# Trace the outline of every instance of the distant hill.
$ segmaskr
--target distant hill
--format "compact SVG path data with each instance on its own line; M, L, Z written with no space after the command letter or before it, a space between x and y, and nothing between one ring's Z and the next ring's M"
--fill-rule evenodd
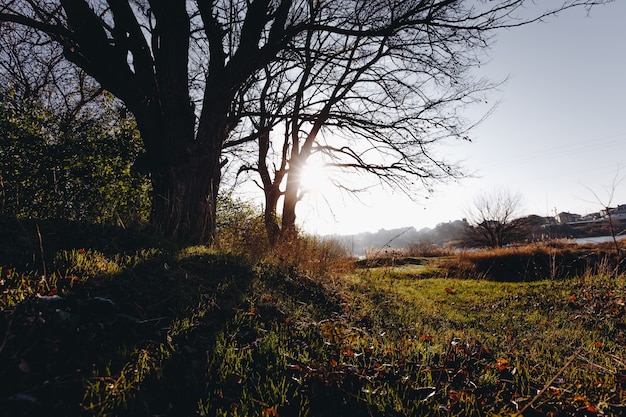
M465 220L457 220L444 223L440 223L436 227L417 230L413 227L396 228L388 230L382 229L376 232L367 232L350 235L333 235L325 237L336 239L346 244L351 251L358 256L364 256L368 250L384 250L388 248L398 249L407 248L412 244L429 243L440 247L462 245L463 232L467 224ZM528 218L530 227L528 232L527 241L539 241L544 239L567 238L578 238L602 236L607 236L611 234L608 221L602 221L580 224L556 224L553 218L530 215ZM616 233L626 233L626 219L613 220L616 227Z
M368 249L402 248L406 248L413 243L431 243L441 246L459 239L466 224L463 220L457 220L451 222L438 224L435 228L424 228L418 231L413 227L406 227L387 230L383 228L376 232L367 232L350 235L338 235L328 236L345 243L354 254L360 256L365 255Z

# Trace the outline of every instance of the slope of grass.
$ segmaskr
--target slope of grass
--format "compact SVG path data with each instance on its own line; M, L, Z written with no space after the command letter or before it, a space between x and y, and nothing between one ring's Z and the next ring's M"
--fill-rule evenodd
M623 415L626 401L626 284L622 278L600 276L525 283L510 283L446 278L439 262L416 259L402 265L382 264L375 267L335 271L298 253L297 263L284 252L256 261L199 247L176 249L153 244L137 245L116 251L102 242L92 246L59 245L59 249L44 255L47 273L35 269L37 264L13 264L0 268L0 416L85 415L146 416L378 416L505 415L548 416ZM299 264L307 265L305 274Z
M379 324L378 333L386 333L389 323L402 324L404 338L421 345L417 352L423 354L424 350L437 352L430 367L438 365L445 376L437 380L455 386L455 377L463 380L448 398L440 397L440 404L448 409L452 406L459 410L471 404L478 409L488 405L483 411L511 413L522 410L532 399L535 409L547 414L552 410L589 412L593 410L619 414L625 401L624 363L626 352L624 305L626 287L622 279L592 277L559 281L542 281L530 283L499 283L471 280L402 278L387 269L370 271L351 277L350 292L354 298L353 304L360 314ZM459 388L464 394L464 401L456 401ZM454 359L447 363L440 358L452 355ZM572 357L574 361L563 369L568 359ZM547 390L537 398L539 391L547 386ZM397 338L392 344L398 346Z

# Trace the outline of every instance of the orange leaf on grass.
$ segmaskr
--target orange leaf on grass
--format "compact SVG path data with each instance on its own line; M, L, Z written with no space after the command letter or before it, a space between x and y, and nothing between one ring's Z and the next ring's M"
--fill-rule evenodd
M509 366L509 361L505 359L501 358L500 358L496 360L496 369L500 371L502 371L506 370Z
M28 363L22 358L18 366L19 370L24 373L28 373L30 372L30 368Z
M431 336L427 334L423 334L420 336L420 340L423 341L432 342L432 340L433 340Z
M478 352L478 356L480 357L484 355L490 355L491 353L491 351L487 348L483 347L482 346Z
M445 289L446 293L451 294L453 294L455 291L453 289L446 287Z
M351 349L342 349L341 352L344 355L349 357L353 357L355 356L355 352Z
M276 409L272 407L268 407L262 411L262 416L266 416L279 417L279 415Z

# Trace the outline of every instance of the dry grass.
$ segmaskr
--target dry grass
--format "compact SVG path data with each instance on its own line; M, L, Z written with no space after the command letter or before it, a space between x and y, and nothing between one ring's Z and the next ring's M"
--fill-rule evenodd
M618 275L624 272L624 266L622 260L612 252L610 246L602 245L578 245L565 241L558 241L545 244L533 244L527 245L476 251L464 251L448 258L445 264L450 276L461 278L487 279L497 281L515 281L520 282L547 279L561 279L587 275Z
M354 259L346 245L337 240L320 238L315 236L307 235L301 235L297 237L281 243L274 248L269 249L261 259L261 262L273 264L286 268L303 272L315 276L333 275L338 273L342 273L350 269L354 261Z

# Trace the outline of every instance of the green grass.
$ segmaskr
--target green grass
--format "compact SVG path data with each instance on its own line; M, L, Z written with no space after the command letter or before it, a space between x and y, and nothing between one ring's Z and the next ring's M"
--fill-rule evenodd
M145 416L149 415L258 416L460 416L515 415L524 409L525 415L623 415L626 402L626 282L623 277L589 276L561 280L520 283L447 278L441 259L427 258L310 276L290 263L258 262L200 247L174 249L152 244L116 251L104 245L61 247L45 258L46 276L33 263L0 268L0 415L86 415Z

